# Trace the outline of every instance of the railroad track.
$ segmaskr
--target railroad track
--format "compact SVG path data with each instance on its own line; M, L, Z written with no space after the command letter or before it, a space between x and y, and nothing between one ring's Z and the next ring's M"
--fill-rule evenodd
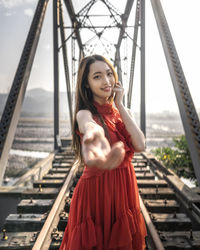
M181 250L186 249L200 249L200 195L196 193L181 182L178 177L168 170L151 155L146 152L141 154L135 154L133 161L139 189L141 209L145 219L148 231L147 244L147 249L177 249ZM27 190L22 193L22 198L18 205L16 214L11 214L6 218L4 226L4 231L1 235L0 250L19 249L31 249L35 250L42 249L59 249L62 239L64 230L67 224L69 210L74 188L79 180L81 173L77 171L76 167L72 166L74 159L73 153L68 148L64 152L55 154L52 167L42 180L34 182L33 188Z

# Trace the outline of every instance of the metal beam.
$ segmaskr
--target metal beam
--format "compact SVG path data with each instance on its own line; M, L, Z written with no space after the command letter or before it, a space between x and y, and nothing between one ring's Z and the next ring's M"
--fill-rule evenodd
M60 29L61 39L63 46L62 45L63 55L64 67L66 83L67 92L68 102L68 107L70 116L70 120L71 130L72 132L72 120L73 122L72 107L71 88L70 84L69 69L68 64L67 51L67 47L65 41L64 43L65 39L64 26L63 13L61 1L59 0L60 5L59 7L60 25Z
M117 55L117 62L116 67L117 65L117 70L118 78L122 85L123 86L122 78L122 74L121 61L120 50L118 49L116 49ZM123 103L125 106L125 95L123 98Z
M59 135L59 62L58 43L58 33L59 17L58 12L59 14L59 3L57 0L53 0L53 49L53 59L54 79L54 148L55 150L59 148L58 146L57 139L57 135Z
M122 80L122 76L121 61L120 51L117 47L116 49L117 59L117 65L116 63L117 68L117 72L119 80L123 86Z
M128 97L128 108L131 108L132 95L133 81L135 68L136 54L137 41L138 35L138 30L140 18L140 10L141 0L137 0L136 8L135 19L133 40L132 56L131 59L130 76L129 84Z
M8 159L9 152L11 148L13 141L16 129L20 115L21 108L22 106L27 85L31 71L33 62L39 39L42 27L43 21L45 16L48 0L39 0L27 38L25 44L18 66L12 85L1 119L0 126L0 184L1 184L5 171Z
M161 40L165 55L169 70L175 93L179 109L180 114L185 132L185 134L191 157L196 177L199 185L200 185L200 124L198 116L190 93L184 74L177 52L174 44L170 30L168 26L166 18L160 2L160 0L151 0L153 10L157 24Z
M146 112L145 95L145 0L141 0L141 9L140 7L141 12L140 17L141 15L141 101L140 118L140 127L144 134L145 137L146 135Z
M127 0L127 1L124 13L122 16L122 26L120 28L120 32L117 44L116 43L116 48L120 48L121 44L125 31L125 27L127 26L127 22L132 8L134 1L135 0ZM114 64L115 66L117 62L117 52L116 50Z
M78 20L77 20L73 5L71 0L64 0L64 2L66 6L68 12L72 23L72 25L74 29L77 40L79 47L79 48L82 52L82 54L84 54L83 49L83 45L79 31L78 26Z

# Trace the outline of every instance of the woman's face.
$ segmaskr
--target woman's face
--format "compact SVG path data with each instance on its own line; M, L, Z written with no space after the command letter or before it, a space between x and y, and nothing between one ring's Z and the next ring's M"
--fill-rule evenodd
M101 104L106 103L106 102L111 95L115 84L115 80L114 75L111 69L108 65L108 64L102 61L96 61L90 65L90 67L88 77L88 82L89 86L86 86L90 88L93 94L93 100Z

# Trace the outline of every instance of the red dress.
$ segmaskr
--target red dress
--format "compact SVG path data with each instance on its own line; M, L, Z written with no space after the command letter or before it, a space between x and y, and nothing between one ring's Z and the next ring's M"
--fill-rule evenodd
M100 105L94 101L94 104L106 123L110 137L111 145L118 141L123 141L126 153L123 161L116 169L110 170L102 170L94 167L90 168L85 166L83 173L76 186L73 195L70 207L68 222L63 238L60 250L136 250L141 250L145 249L145 236L147 235L145 223L142 215L140 209L137 183L134 168L131 162L134 152L129 133L128 133L117 109L111 104L106 104ZM94 120L101 125L101 123L98 118L93 116ZM81 137L83 135L79 133Z

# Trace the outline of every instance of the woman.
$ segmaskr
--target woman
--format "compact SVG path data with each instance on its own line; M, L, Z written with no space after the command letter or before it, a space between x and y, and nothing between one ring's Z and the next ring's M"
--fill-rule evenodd
M146 229L143 217L140 211L137 183L133 166L131 162L134 152L140 152L145 150L145 139L143 134L136 124L131 114L123 105L122 101L124 92L123 88L119 82L116 72L110 62L100 55L92 55L84 58L81 62L79 68L77 82L75 115L73 133L73 145L77 159L85 164L83 173L74 191L71 203L68 222L60 249L63 250L79 250L83 249L88 250L92 249L101 250L115 249L118 250L139 250L145 249L145 243Z

